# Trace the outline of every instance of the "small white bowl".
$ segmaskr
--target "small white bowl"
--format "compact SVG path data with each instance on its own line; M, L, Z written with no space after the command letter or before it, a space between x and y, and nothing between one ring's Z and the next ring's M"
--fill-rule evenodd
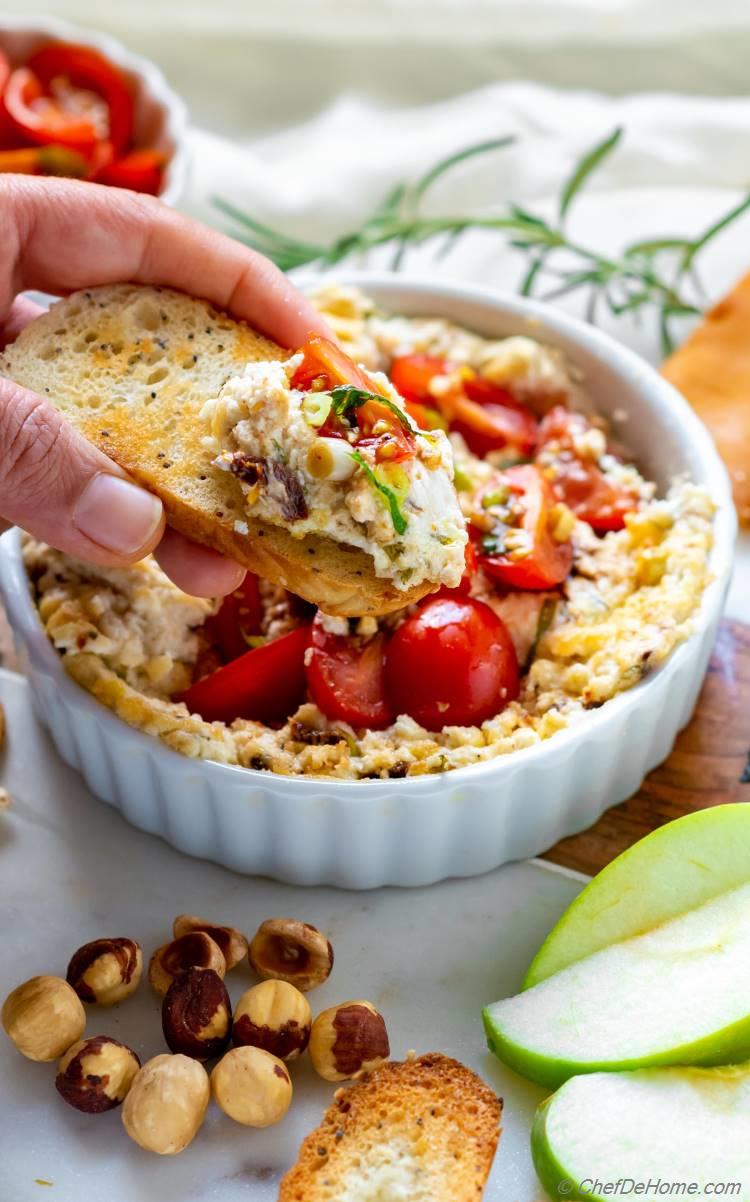
M289 777L183 758L153 738L128 727L69 678L43 631L30 596L17 533L6 535L0 562L0 583L38 712L65 761L81 771L92 792L121 810L134 825L157 834L188 854L211 859L240 872L262 874L295 884L324 884L361 889L387 885L425 885L447 877L480 874L508 861L532 856L593 823L604 810L633 794L649 771L667 757L677 733L690 719L705 673L730 574L736 526L727 475L707 433L684 400L648 364L604 334L553 309L486 289L409 279L394 274L345 274L346 281L360 284L384 309L408 315L428 314L450 318L485 335L528 334L561 348L581 372L596 407L608 416L645 471L662 488L682 472L709 489L718 506L711 563L713 578L705 592L692 635L654 675L587 715L580 724L528 749L440 776L349 782Z
M132 89L135 103L134 143L137 148L154 148L169 154L159 199L173 206L185 191L188 166L187 141L187 109L181 98L171 89L159 68L149 60L126 49L120 42L106 34L50 17L23 17L0 13L0 47L9 57L12 65L21 65L37 50L49 43L58 41L88 45L100 52L122 70Z

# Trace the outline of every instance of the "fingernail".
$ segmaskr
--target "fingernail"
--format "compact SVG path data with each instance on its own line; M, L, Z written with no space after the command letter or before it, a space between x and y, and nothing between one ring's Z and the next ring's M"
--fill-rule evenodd
M73 519L78 530L100 546L116 554L132 555L146 545L159 527L163 513L161 501L146 491L119 477L104 472L95 476L88 484L79 499Z

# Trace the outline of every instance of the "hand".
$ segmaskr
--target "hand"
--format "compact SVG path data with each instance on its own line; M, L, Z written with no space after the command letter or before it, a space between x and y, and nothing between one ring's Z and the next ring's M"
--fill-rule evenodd
M202 297L289 347L301 343L309 329L326 330L317 312L268 260L240 244L166 208L153 198L87 183L0 176L0 227L3 249L0 265L0 348L13 339L40 310L19 294L30 288L62 295L81 288L125 281L168 286ZM125 473L65 423L51 402L0 377L0 532L14 523L66 553L99 565L126 566L151 552L177 585L196 595L220 596L238 587L245 573L238 565L166 528L162 501L133 483Z

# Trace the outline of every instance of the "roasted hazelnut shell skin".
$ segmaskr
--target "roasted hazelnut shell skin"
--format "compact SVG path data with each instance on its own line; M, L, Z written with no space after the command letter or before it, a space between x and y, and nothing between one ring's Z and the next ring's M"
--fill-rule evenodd
M310 1058L317 1073L326 1080L337 1081L353 1079L363 1071L369 1071L388 1059L390 1052L388 1033L383 1017L372 1004L364 1001L350 1001L331 1008L318 1015L314 1022L309 1045Z
M128 985L137 971L140 975L139 957L140 947L136 941L123 937L95 939L79 948L72 956L67 968L66 979L82 1001L91 1004L98 1000L95 992L87 982L83 979L87 971L96 960L105 955L113 955L119 964L123 983Z
M244 935L235 928L214 924L197 916L185 914L181 914L176 917L173 923L173 933L175 940L183 935L197 931L205 933L214 940L224 956L228 972L246 957L248 950L248 942Z
M308 1044L311 1031L311 1025L303 1026L297 1023L287 1023L280 1030L254 1024L247 1015L241 1015L234 1023L232 1031L232 1041L234 1047L253 1046L265 1051L284 1061L296 1058L304 1052Z
M153 989L163 997L167 992L176 977L191 967L212 968L222 979L226 971L226 962L220 948L205 931L192 931L169 942L156 949L151 958L148 971L149 981Z
M140 1069L141 1063L136 1053L126 1045L113 1038L102 1036L96 1036L87 1040L63 1073L58 1072L55 1079L55 1087L62 1098L75 1109L87 1114L100 1114L116 1108L121 1105L123 1098L109 1097L103 1089L97 1089L98 1079L91 1079L84 1074L82 1064L83 1058L99 1051L105 1044L113 1044L123 1049L133 1057Z
M302 992L308 992L324 983L330 975L334 962L333 948L329 940L314 925L287 918L266 919L258 929L249 946L248 957L251 968L262 980L278 979L293 985Z
M232 1035L232 1011L230 997L223 981L213 969L194 967L186 970L177 976L164 997L162 1005L162 1027L165 1040L171 1051L201 1061L212 1059L222 1054L228 1046ZM226 1015L226 1033L201 1039L200 1032L213 1021L220 1010Z

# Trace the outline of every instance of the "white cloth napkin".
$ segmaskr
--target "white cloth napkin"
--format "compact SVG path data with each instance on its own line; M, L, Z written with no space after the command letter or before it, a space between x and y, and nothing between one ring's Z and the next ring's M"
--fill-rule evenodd
M443 180L430 201L440 211L473 212L510 199L520 201L553 194L582 151L619 125L625 128L625 140L590 185L601 191L639 187L716 187L741 189L750 182L750 98L720 99L653 94L613 98L590 92L567 92L534 84L512 83L491 86L435 104L405 108L380 106L354 95L343 95L314 120L268 137L238 144L196 129L192 135L193 170L185 207L205 220L222 223L211 198L221 196L261 220L280 223L287 232L328 239L360 220L396 182L416 176L440 158L469 144L507 133L517 135L515 146L463 165Z

